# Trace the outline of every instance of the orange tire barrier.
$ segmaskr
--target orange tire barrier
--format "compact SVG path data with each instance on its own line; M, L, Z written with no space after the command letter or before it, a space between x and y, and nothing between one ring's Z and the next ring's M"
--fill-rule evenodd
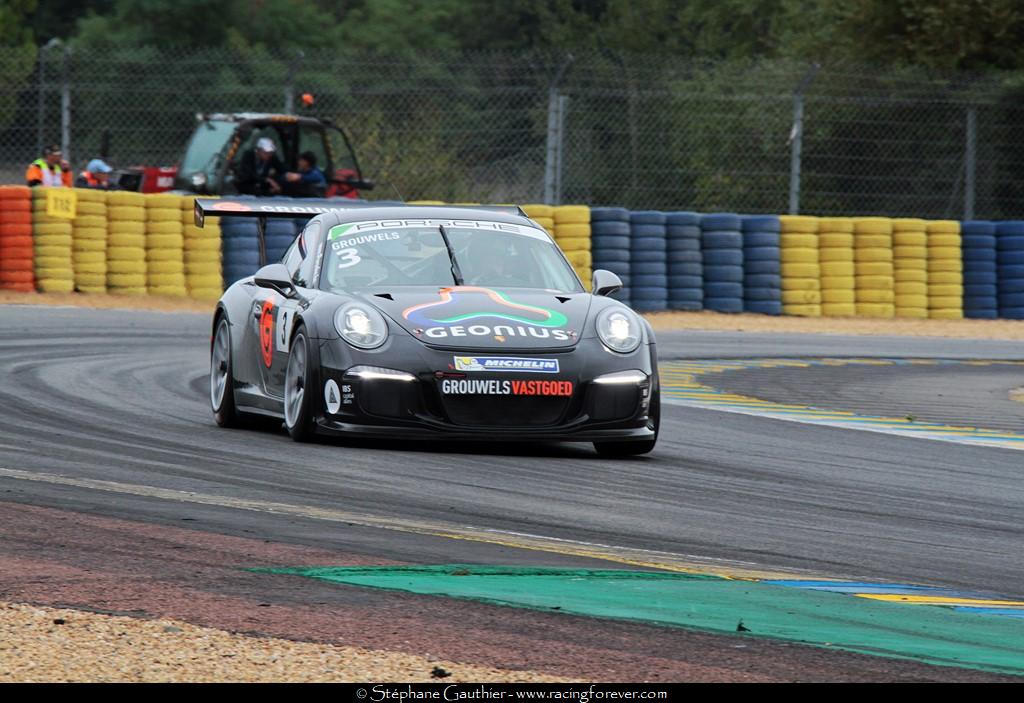
M0 289L29 292L34 290L34 252L32 236L32 205L30 188L23 186L0 186Z

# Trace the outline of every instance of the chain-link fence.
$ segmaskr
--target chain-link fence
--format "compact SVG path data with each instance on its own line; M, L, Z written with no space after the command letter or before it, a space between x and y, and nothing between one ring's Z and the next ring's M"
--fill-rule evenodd
M372 197L493 202L576 202L641 208L1005 218L1022 216L1024 188L1024 86L1017 75L930 74L923 71L811 66L794 62L700 63L663 57L591 53L511 53L356 55L307 52L123 50L102 52L70 49L57 43L38 50L0 49L0 181L16 183L44 143L61 142L77 168L106 149L115 165L175 165L180 159L199 112L278 112L295 110L304 91L317 96L311 114L331 118L349 132L366 176L380 183Z

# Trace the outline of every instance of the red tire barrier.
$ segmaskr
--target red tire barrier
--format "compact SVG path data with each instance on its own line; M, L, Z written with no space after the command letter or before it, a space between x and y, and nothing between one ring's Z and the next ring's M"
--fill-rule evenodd
M32 292L34 288L31 190L23 186L0 186L0 289Z

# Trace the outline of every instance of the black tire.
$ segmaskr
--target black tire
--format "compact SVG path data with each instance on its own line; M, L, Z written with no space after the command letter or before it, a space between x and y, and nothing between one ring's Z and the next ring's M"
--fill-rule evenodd
M315 400L318 394L315 370L317 360L314 346L308 337L304 326L300 323L297 327L291 343L285 377L284 400L285 426L291 437L298 442L308 442L314 435L314 426Z
M649 415L648 426L653 429L655 434L651 440L637 441L595 442L594 446L599 455L610 457L623 457L644 455L649 453L654 449L657 442L660 428L660 389L656 388L653 393Z
M238 427L243 425L242 417L236 407L233 387L234 383L230 328L226 315L220 315L217 320L211 348L210 367L210 402L215 422L222 427Z

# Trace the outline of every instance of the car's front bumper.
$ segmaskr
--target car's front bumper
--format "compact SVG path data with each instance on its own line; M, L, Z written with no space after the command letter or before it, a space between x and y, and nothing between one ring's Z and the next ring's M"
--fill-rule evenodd
M650 366L651 349L643 347L631 358L578 348L554 353L520 353L522 357L558 359L558 374L540 374L497 372L455 373L452 356L465 353L434 349L412 340L413 346L390 350L385 356L354 352L341 344L326 342L321 346L317 428L323 433L365 437L431 440L500 441L642 441L654 439L655 433L649 426L648 412L653 394L657 392L657 374ZM453 394L445 392L445 380L481 381L548 381L572 383L571 393L559 395L491 395ZM334 382L342 400L329 409L325 400L326 383ZM604 382L610 374L619 374L630 369L635 379L627 382ZM368 367L401 371L394 375L353 371Z

